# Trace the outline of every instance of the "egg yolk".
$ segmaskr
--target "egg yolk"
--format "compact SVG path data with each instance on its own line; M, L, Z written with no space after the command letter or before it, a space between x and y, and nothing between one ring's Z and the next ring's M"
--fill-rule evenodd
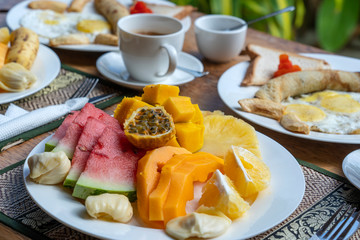
M59 21L57 20L53 20L47 19L49 20L45 20L44 23L50 25L58 25L59 23Z
M337 93L336 92L328 91L320 91L322 92L317 92L308 96L301 98L301 100L308 102L313 102L323 98L323 97L337 95Z
M335 112L344 113L354 113L360 111L360 103L352 98L350 95L346 94L339 94L335 95L332 95L324 97L321 101L321 106L327 109Z
M301 121L308 122L317 122L323 120L326 116L325 112L323 111L319 108L314 106L302 104L291 104L286 106L284 114L292 113L296 115Z
M42 12L39 17L43 23L47 24L48 25L58 25L64 18L65 17L61 14L55 13L51 15L47 12Z
M110 25L106 22L101 20L81 20L77 25L77 30L87 33L93 33L100 32L104 30L108 30L110 29Z

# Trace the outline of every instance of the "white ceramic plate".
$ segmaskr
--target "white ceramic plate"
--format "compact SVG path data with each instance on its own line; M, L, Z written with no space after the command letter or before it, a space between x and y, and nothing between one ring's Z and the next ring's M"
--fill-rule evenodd
M56 54L49 48L45 46L40 44L37 56L32 67L30 71L35 74L37 78L37 82L30 88L21 92L17 92L11 93L10 92L0 93L0 104L11 102L25 97L30 95L40 90L50 84L57 76L60 70L61 66L60 60Z
M218 84L218 92L224 103L236 113L242 117L259 125L281 133L302 138L320 141L341 143L354 144L360 144L360 139L359 135L344 135L320 133L311 131L309 135L290 132L281 126L278 121L269 118L246 112L240 110L240 105L238 104L238 100L248 98L253 98L259 87L253 86L244 87L240 85L244 77L250 62L242 62L227 70L220 78ZM348 57L324 54L304 54L302 55L326 60L334 70L353 71L359 71L360 60L358 59Z
M259 139L261 152L264 160L270 169L272 177L270 185L266 190L262 191L245 216L235 221L226 233L217 239L223 240L230 239L243 239L255 236L277 225L287 218L297 207L302 200L305 189L305 182L303 173L299 165L295 159L288 151L275 141L260 133L256 133ZM29 179L29 170L26 159L24 166L23 173L25 185L30 195L40 208L41 208L51 216L64 224L79 231L96 237L110 239L135 239L150 240L155 239L159 240L166 239L172 239L162 230L142 227L134 210L135 214L130 223L124 224L91 219L87 214L84 205L72 197L69 192L65 191L61 186L52 186L36 184ZM29 156L38 153L43 152L45 143L50 137L50 136L41 142L30 152Z
M6 22L8 26L12 31L20 27L20 20L28 11L32 11L27 6L32 0L27 0L19 3L10 9L6 16ZM119 47L114 46L95 44L89 44L87 45L69 45L57 46L56 48L69 50L91 52L100 52L117 51ZM189 16L181 20L183 24L186 31L188 31L191 25L191 19ZM156 3L160 3L166 5L174 5L173 3L162 0L143 0L146 2ZM96 12L93 6L92 2L85 7L83 11L92 13ZM128 0L120 0L118 1L127 6L131 5L132 2ZM49 43L49 39L40 37L40 42L46 45ZM58 0L69 4L72 0Z
M104 54L97 59L96 66L100 73L109 80L119 85L130 88L140 90L147 85L151 83L137 81L128 76L122 57L120 52L110 52ZM184 67L194 70L199 71L203 71L203 66L201 62L195 57L191 55L184 52L180 52L178 59L178 65ZM190 82L195 79L193 75L182 71L177 68L174 73L169 78L164 81L161 81L161 84L174 85L181 85ZM120 73L124 74L123 78Z
M345 175L352 184L360 190L360 149L359 149L352 152L346 156L342 164L342 168Z

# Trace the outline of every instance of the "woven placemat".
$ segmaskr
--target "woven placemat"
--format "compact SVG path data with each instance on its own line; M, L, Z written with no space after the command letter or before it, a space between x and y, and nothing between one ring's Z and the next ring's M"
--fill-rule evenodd
M266 232L253 238L254 239L307 239L322 226L327 219L337 210L342 203L347 202L359 206L360 198L360 191L351 185L343 181L334 175L330 176L321 172L315 170L308 166L301 165L305 177L306 185L304 198L296 210L284 221L280 224ZM60 223L53 219L40 209L33 201L26 191L23 179L23 167L24 160L0 171L0 221L21 233L33 239L96 239L72 229ZM352 239L360 239L360 231L356 232Z
M86 78L99 78L97 77L78 70L66 65L62 65L59 75L47 86L35 93L29 96L10 103L2 104L0 106L0 114L5 113L9 105L10 104L14 104L28 111L52 105L64 103L78 88ZM124 96L133 96L139 93L138 92L120 86L100 78L100 80L96 86L89 95L90 99L92 97L113 93L116 93L118 96L95 105L97 107L103 109L121 101ZM25 141L43 133L47 132L54 129L60 125L63 120L63 118L51 123L4 141L0 142L0 151L10 144L21 141Z

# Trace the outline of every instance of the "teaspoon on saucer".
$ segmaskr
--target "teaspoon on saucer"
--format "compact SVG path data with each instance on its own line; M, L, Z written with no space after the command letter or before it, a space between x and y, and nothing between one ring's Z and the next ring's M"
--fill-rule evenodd
M102 62L100 62L101 66L109 72L119 77L124 80L128 80L129 76L130 77L129 73L125 70L119 72L118 70L114 69L110 69L110 67L108 67L112 65L107 65ZM180 66L176 66L176 68L180 70L188 73L194 76L195 77L202 77L209 74L208 70L203 72L194 70Z

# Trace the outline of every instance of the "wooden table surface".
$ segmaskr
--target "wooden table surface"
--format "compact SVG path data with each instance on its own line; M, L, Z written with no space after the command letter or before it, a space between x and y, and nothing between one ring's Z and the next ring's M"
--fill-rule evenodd
M237 116L234 112L225 105L220 98L217 92L217 84L220 77L225 71L234 65L242 61L247 61L248 57L244 55L240 55L229 62L220 64L210 62L204 59L198 51L196 44L193 25L186 34L183 50L201 60L204 66L205 70L210 72L210 75L195 80L180 87L181 95L185 95L191 97L193 103L198 103L202 110L219 110L231 115ZM337 174L343 176L341 165L345 156L359 147L360 145L331 143L308 140L279 133L249 122L258 131L268 136L282 145L295 157L313 164ZM247 34L246 43L254 43L294 52L313 53L327 53L319 49L291 41L283 40L255 30L249 29ZM96 59L104 53L87 53L53 49L58 55L63 63L70 65L85 72L101 76L95 66ZM0 153L0 169L25 159L34 146L49 134L44 134ZM5 226L0 224L0 234L1 238L10 239L28 239ZM0 6L0 27L6 26L5 20L6 10L20 0L13 0L8 2L0 1L3 6ZM196 12L191 15L192 21L202 14ZM115 105L105 110L111 112L115 109Z

